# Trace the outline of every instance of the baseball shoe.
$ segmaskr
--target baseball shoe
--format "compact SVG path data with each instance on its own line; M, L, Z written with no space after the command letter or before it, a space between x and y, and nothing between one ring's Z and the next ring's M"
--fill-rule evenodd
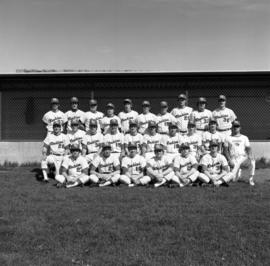
M43 179L42 182L46 184L47 183L49 183L49 180L47 179Z
M58 188L65 188L66 187L65 184L59 183L57 183L56 186Z
M252 177L251 179L250 177L249 182L250 186L255 186L255 183Z
M135 184L132 183L127 186L129 187L135 187Z

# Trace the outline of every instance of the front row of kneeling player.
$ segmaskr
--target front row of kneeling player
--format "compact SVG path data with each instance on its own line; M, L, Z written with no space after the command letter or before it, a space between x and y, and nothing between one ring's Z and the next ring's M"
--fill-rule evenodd
M129 155L123 158L122 163L116 157L111 155L111 148L109 144L104 144L101 154L94 158L90 166L90 170L86 159L81 154L80 146L75 144L70 147L71 155L65 157L63 161L61 174L57 173L55 177L58 183L57 186L70 188L87 183L92 183L97 184L101 187L119 183L125 184L129 186L147 185L151 182L156 188L165 184L176 184L181 187L197 182L201 184L206 184L211 183L217 186L226 185L231 181L237 178L235 170L231 172L226 158L222 154L218 153L218 144L213 141L210 145L210 153L203 156L199 165L195 157L190 154L188 145L184 144L180 146L178 154L172 162L164 153L163 145L156 144L154 150L155 155L146 163L145 158L138 154L136 144L132 143L128 144ZM200 164L200 171L197 170Z

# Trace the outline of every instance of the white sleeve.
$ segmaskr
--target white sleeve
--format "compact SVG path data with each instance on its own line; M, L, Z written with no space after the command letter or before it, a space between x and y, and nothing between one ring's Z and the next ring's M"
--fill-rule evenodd
M146 167L146 162L145 158L141 156L141 160L140 164L141 162L141 167L144 168Z
M194 165L198 163L195 157L193 156L191 156L191 164Z
M201 159L200 164L204 165L205 166L209 165L208 164L208 161L206 156L203 156Z
M120 165L120 163L119 159L115 158L114 159L113 163L114 167L116 167Z
M124 157L122 161L122 167L124 168L128 168L128 166L126 157Z
M232 121L236 120L237 116L235 114L233 110L231 110L231 121L234 122Z
M47 124L48 124L49 120L48 122L49 118L48 120L48 113L44 114L44 115L42 119L43 122Z
M248 137L245 136L245 147L250 147L250 142L248 138Z
M223 167L228 166L228 163L226 158L222 155L221 158L222 165Z
M66 123L68 119L67 120L67 115L64 113L62 113L63 124L64 123Z
M70 141L67 135L65 135L64 140L64 145L65 147L69 145L70 143Z
M68 157L64 157L63 164L62 162L62 167L65 167L63 168L68 169L68 164L69 158Z
M179 169L180 167L180 161L178 156L177 156L174 161L173 163L173 167Z
M96 168L98 168L98 167L100 163L100 157L99 156L97 157L92 161L92 165Z
M89 166L86 159L83 157L82 158L82 169L90 168L89 167Z
M48 135L43 142L44 142L45 145L49 146L50 144L50 136Z

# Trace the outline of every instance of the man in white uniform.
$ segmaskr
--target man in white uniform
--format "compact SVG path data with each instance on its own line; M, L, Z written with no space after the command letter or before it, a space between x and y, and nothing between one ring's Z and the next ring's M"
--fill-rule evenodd
M147 174L155 184L154 183L154 187L159 187L163 185L167 182L172 182L178 184L179 186L181 185L178 177L174 174L172 163L164 154L163 146L160 144L156 144L154 147L155 156L148 161L146 166Z
M199 97L197 103L197 110L195 110L191 113L191 117L190 120L195 123L197 133L201 135L202 136L204 132L208 130L209 122L212 117L212 113L210 110L206 109L206 105L207 103L206 98L202 97Z
M79 101L77 97L73 97L70 99L71 105L71 110L70 110L65 113L67 120L67 133L68 133L72 130L71 127L71 122L72 120L76 120L80 122L79 123L82 129L83 129L82 122L83 124L85 114L84 112L78 109Z
M179 179L181 184L181 188L183 186L188 185L196 181L199 175L197 159L190 153L190 146L186 144L182 144L179 149L179 154L175 158L173 165L174 170L175 174Z
M51 110L46 113L45 114L42 119L42 120L46 126L48 134L53 132L53 126L54 122L59 122L61 127L61 132L63 132L65 125L65 124L67 121L66 115L61 111L59 109L60 104L58 99L56 98L52 98L51 101Z
M200 173L199 178L202 182L207 183L213 182L212 183L217 187L223 184L228 187L228 183L233 179L233 174L229 172L229 168L228 163L226 159L222 154L218 153L218 143L212 142L210 144L210 153L203 156L200 162L200 164L202 167L202 172L204 173Z
M181 94L178 96L178 100L179 106L175 108L171 111L171 114L176 118L179 132L180 134L185 135L187 134L188 128L187 128L190 117L191 114L193 109L190 107L186 106L186 103L187 99L185 94Z
M66 186L64 187L69 188L85 184L89 181L88 170L89 167L87 162L85 158L80 154L81 150L80 145L76 144L72 144L70 148L71 154L71 155L65 157L63 161L61 171L62 169L62 175L58 175L54 178L59 182L56 187L61 187Z
M42 150L42 157L41 166L44 179L45 183L49 181L48 176L48 164L49 166L50 167L55 167L55 175L59 175L60 169L64 156L68 154L69 141L66 135L62 133L61 132L61 124L59 121L55 121L53 125L53 133L48 134L44 141L44 142Z
M143 135L146 133L148 126L148 124L150 121L157 122L157 116L150 112L151 106L149 101L143 101L142 104L142 109L143 109L142 113L138 115L137 119L137 123L139 128L139 133Z
M227 158L232 171L234 177L234 181L237 181L241 176L241 168L248 168L249 174L249 183L252 187L256 184L254 182L255 168L255 160L252 156L252 153L249 140L247 136L241 134L241 126L239 121L234 121L232 129L232 136L228 136L225 142L225 155Z
M121 122L119 117L114 114L115 107L114 104L110 103L107 103L106 108L106 116L104 116L101 120L101 128L104 135L107 134L110 128L110 121L113 120L117 120L118 126L118 127L121 131Z
M105 143L104 142L103 147L101 154L96 157L93 161L91 165L90 172L90 181L96 184L100 182L99 187L108 186L114 184L118 182L120 177L120 163L118 159L114 156L111 156L111 147L109 144Z
M101 120L104 116L105 115L101 112L97 110L98 106L97 101L95 99L91 99L89 102L90 110L91 111L85 112L84 118L82 122L84 123L86 132L89 130L89 124L91 119L93 119L97 121L97 131L100 132L101 132L101 128L100 123Z
M79 129L79 126L80 122L78 120L74 119L71 121L70 122L71 126L71 130L68 132L67 136L69 140L71 146L73 144L78 144L81 150L82 148L82 141L85 134L85 131Z
M121 127L122 133L126 134L129 130L129 125L130 120L134 120L137 118L138 114L136 111L132 110L132 103L131 99L125 99L124 102L124 111L120 112L119 115L118 115L121 121Z
M87 160L88 164L92 164L91 163L95 157L97 157L101 149L104 142L103 140L104 138L103 134L97 131L98 126L98 122L94 119L91 119L89 122L89 130L84 136L82 142L82 155L85 156L86 160Z
M215 110L213 111L212 116L217 122L217 130L225 137L229 136L231 135L231 131L232 123L237 118L234 112L230 109L226 107L226 100L227 102L226 96L222 95L220 95L218 99L219 107Z
M146 185L151 181L150 177L144 175L144 171L146 166L146 162L144 157L140 155L137 154L137 144L133 143L129 143L128 145L128 149L129 151L128 156L124 157L122 161L122 174L120 177L120 181L125 184L131 187L139 185Z
M165 101L161 101L160 104L160 112L157 117L158 133L161 134L165 135L169 133L169 124L174 123L176 123L176 119L172 114L168 112L168 103Z

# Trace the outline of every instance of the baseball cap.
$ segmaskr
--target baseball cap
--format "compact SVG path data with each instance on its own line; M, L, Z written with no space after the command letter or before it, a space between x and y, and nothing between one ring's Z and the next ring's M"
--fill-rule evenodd
M111 127L113 125L117 125L118 127L118 121L115 119L111 119L110 122Z
M168 105L167 101L161 101L160 104L161 107L168 107Z
M197 102L200 103L206 103L207 101L205 97L199 97Z
M217 124L217 121L214 119L210 119L209 124Z
M233 128L234 127L240 127L241 126L240 121L236 120L232 123Z
M51 98L51 104L59 104L59 99L57 98Z
M114 110L115 107L113 103L109 102L110 103L107 103L106 107L109 108L113 108Z
M137 147L136 143L132 142L129 142L128 147L128 149L137 149Z
M187 98L185 94L179 94L178 97L178 99L187 99Z
M71 151L81 151L80 145L76 143L75 143L71 145L70 148Z
M157 151L162 150L163 152L164 149L162 145L160 144L155 144L154 147L154 151Z
M219 146L219 144L215 141L211 141L209 146L211 147L214 146Z
M149 128L154 127L158 126L157 125L155 121L149 121L148 126Z
M96 105L97 105L97 101L94 99L90 99L89 102L89 104L93 106Z
M138 126L137 122L135 121L137 120L130 120L129 123L130 127L131 125L135 125Z
M190 149L190 146L186 143L182 143L179 148L181 150L186 149Z
M218 100L221 101L226 101L226 96L224 95L219 95Z
M79 101L77 97L72 97L70 100L71 103L78 103Z
M71 125L79 125L79 120L77 119L72 119L71 121Z
M150 102L148 101L143 101L142 104L142 106L150 106Z
M128 98L124 99L123 103L124 101L124 105L126 103L132 104L132 100Z
M195 127L195 123L193 121L189 121L188 124L188 128L193 127Z
M58 126L60 127L61 125L60 121L56 121L54 122L53 123L53 127Z
M97 126L97 121L94 119L90 119L89 124L89 126Z
M175 122L171 122L169 125L169 128L178 128L177 124Z
M103 151L104 150L107 149L111 149L111 145L108 143L104 143L102 146Z

